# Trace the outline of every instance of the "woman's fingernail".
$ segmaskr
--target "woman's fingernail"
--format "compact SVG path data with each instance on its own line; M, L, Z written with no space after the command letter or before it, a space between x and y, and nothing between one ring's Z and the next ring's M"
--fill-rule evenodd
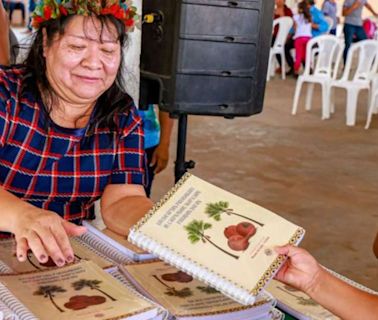
M19 254L18 257L21 261L24 257L23 254Z
M57 265L59 266L63 266L65 264L64 260L60 258L60 259L57 260Z
M66 258L67 262L73 262L74 259L73 256L70 255Z
M40 260L45 261L46 260L46 256L45 255L41 255L40 258Z

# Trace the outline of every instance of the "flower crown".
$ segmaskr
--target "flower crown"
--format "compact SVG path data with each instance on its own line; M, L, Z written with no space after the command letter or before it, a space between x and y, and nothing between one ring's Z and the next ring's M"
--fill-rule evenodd
M136 7L132 6L132 0L97 0L92 1L76 0L40 0L32 14L32 25L34 29L38 30L41 24L42 23L51 20L58 19L63 16L74 15L90 16L94 15L98 16L103 15L112 15L124 23L128 32L133 31L134 28L139 17L136 11Z

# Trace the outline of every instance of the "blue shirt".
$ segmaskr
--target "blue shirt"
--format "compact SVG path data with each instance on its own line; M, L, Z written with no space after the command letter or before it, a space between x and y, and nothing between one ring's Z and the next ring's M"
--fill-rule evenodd
M158 145L160 141L160 125L156 114L154 109L154 105L150 104L147 110L139 110L139 115L141 116L143 125L145 139L144 140L144 149L152 148L153 147Z
M312 23L316 24L318 25L318 29L312 29L312 33L313 37L314 37L318 36L327 32L328 28L328 24L326 20L325 19L324 15L321 10L320 10L315 6L313 5L310 9L310 13L312 17Z

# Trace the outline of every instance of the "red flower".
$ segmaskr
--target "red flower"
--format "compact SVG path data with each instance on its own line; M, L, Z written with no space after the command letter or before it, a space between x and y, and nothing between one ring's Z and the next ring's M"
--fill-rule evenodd
M33 18L32 25L36 30L43 21L44 23L44 19L42 17L38 16L37 16Z
M62 15L67 16L68 14L68 13L67 9L63 6L61 6L63 5L59 6L59 10L61 14Z
M47 6L44 9L44 18L47 20L51 19L52 11L51 7Z
M132 19L127 19L125 23L127 27L131 27L134 26L134 20Z

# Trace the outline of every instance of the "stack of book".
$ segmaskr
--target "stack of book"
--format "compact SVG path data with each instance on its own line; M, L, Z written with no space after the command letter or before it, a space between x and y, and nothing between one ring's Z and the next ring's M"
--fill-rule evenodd
M83 236L70 239L76 256L74 263L58 269L51 260L41 265L30 252L26 262L19 263L15 255L15 243L13 239L0 240L0 319L77 319L123 319L142 320L146 319L213 320L229 319L236 320L255 320L282 319L283 314L275 308L278 298L279 308L301 319L337 319L301 293L271 279L285 261L284 257L275 253L274 246L289 243L297 245L305 234L302 228L263 208L206 182L188 173L176 185L144 218L131 229L128 240L101 227L97 228L86 222L88 232ZM315 311L310 315L302 306L310 307Z

